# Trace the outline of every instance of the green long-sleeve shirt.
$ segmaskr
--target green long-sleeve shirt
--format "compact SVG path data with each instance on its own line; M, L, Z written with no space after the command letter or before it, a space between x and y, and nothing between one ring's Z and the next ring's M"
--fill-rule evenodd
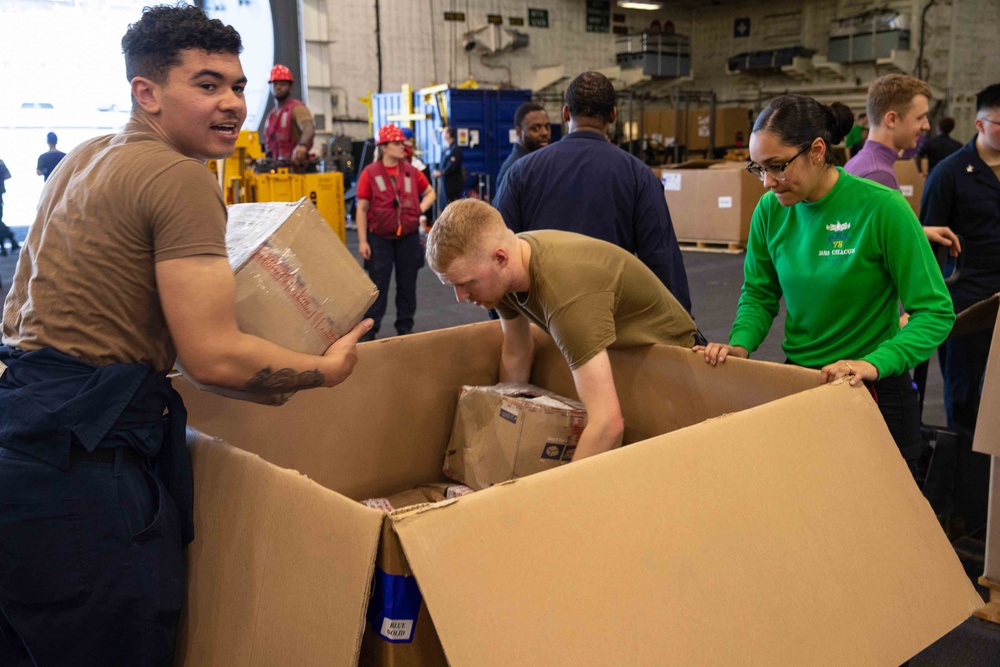
M783 207L771 191L761 198L752 219L745 262L745 280L729 342L755 352L769 331L783 295L787 310L783 349L791 363L817 368L841 359L859 359L874 364L882 377L896 375L929 358L949 332L955 319L950 297L920 223L900 193L873 182L846 174L838 167L839 177L833 188L821 200ZM907 326L899 329L899 301L910 316Z

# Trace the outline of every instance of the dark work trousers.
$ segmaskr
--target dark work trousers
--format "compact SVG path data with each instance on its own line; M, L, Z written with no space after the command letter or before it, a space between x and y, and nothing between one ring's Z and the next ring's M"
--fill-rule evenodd
M367 263L368 273L380 292L377 298L366 314L375 321L371 333L377 333L387 308L389 286L394 265L396 276L396 294L395 298L396 312L395 328L398 334L412 333L414 325L414 316L416 309L416 291L417 275L422 259L419 233L415 231L400 237L390 239L369 233L368 240L371 250L371 256Z
M921 450L922 441L918 392L913 386L912 378L907 370L899 375L881 378L873 383L865 381L865 384L875 399L886 425L911 473L915 479Z
M85 460L75 457L66 471L14 451L0 447L0 664L4 667L164 667L172 664L177 623L185 589L179 515L163 484L152 475L149 460L123 454L124 450L108 451L111 460Z
M915 476L920 455L922 442L920 416L919 396L908 370L898 375L881 378L873 383L865 383L871 390L890 433L911 472Z
M954 514L963 518L967 532L973 533L986 524L989 491L990 459L988 455L972 451L972 444L978 413L987 359L990 349L992 331L984 330L958 336L945 342L939 349L939 357L943 371L945 407L948 427L959 433L958 452L955 474L955 501Z

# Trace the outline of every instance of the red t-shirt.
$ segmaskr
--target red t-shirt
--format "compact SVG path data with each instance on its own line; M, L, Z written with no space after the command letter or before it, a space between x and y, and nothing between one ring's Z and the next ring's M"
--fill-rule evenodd
M357 199L371 200L372 196L371 182L369 176L369 169L364 169L359 177L357 185ZM418 171L416 180L417 182L417 192L422 195L430 185L429 181L423 173ZM391 167L383 165L391 178L395 181L398 176L399 169L398 165Z

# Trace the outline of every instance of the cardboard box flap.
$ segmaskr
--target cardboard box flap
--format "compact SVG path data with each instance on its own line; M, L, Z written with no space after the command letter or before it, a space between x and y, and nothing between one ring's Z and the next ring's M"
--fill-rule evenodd
M348 500L293 471L281 469L255 456L191 430L188 437L195 467L195 540L188 549L189 576L188 597L179 635L178 664L189 666L269 667L313 664L350 665L357 661L383 513Z
M1000 293L973 305L959 314L952 331L952 336L989 328L993 331L989 354L987 360L973 442L973 450L994 456L1000 456L1000 412L995 408L1000 402L1000 326L996 326L998 317L998 306L1000 306Z
M898 665L965 620L982 603L906 467L867 391L842 384L828 385L461 498L451 504L393 519L451 665L589 664L676 665Z
M268 408L200 392L187 381L174 382L187 405L189 422L205 432L253 452L280 467L302 471L323 486L356 500L394 493L440 477L443 455L454 421L457 398L463 384L496 384L502 335L498 321L491 321L431 332L382 339L358 345L358 363L352 375L338 387L299 392L284 407ZM457 359L462 363L442 363L442 359Z
M304 199L296 202L276 202L241 204L235 204L227 207L228 216L226 232L226 243L230 264L234 271L246 264L257 248L269 238L296 210Z
M625 443L635 442L695 424L708 419L754 407L819 385L819 372L790 365L733 358L708 370L702 354L676 346L655 345L609 351L616 385L625 421ZM571 374L558 349L549 337L538 330L536 334L536 354L530 382L571 398L577 397Z
M984 329L993 329L997 321L998 307L1000 307L1000 294L996 294L973 305L959 313L950 333L949 338Z

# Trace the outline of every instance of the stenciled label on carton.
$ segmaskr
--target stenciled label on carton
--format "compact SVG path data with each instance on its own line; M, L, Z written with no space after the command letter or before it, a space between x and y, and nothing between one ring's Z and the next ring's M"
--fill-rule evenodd
M251 258L282 290L290 301L294 305L304 319L328 346L337 340L336 326L324 312L322 304L302 278L299 271L288 262L291 251L279 252L268 243L263 243Z
M417 620L422 602L422 597L414 576L390 575L376 567L374 578L374 589L369 603L367 616L372 628L376 628L382 638L391 643L413 643Z

